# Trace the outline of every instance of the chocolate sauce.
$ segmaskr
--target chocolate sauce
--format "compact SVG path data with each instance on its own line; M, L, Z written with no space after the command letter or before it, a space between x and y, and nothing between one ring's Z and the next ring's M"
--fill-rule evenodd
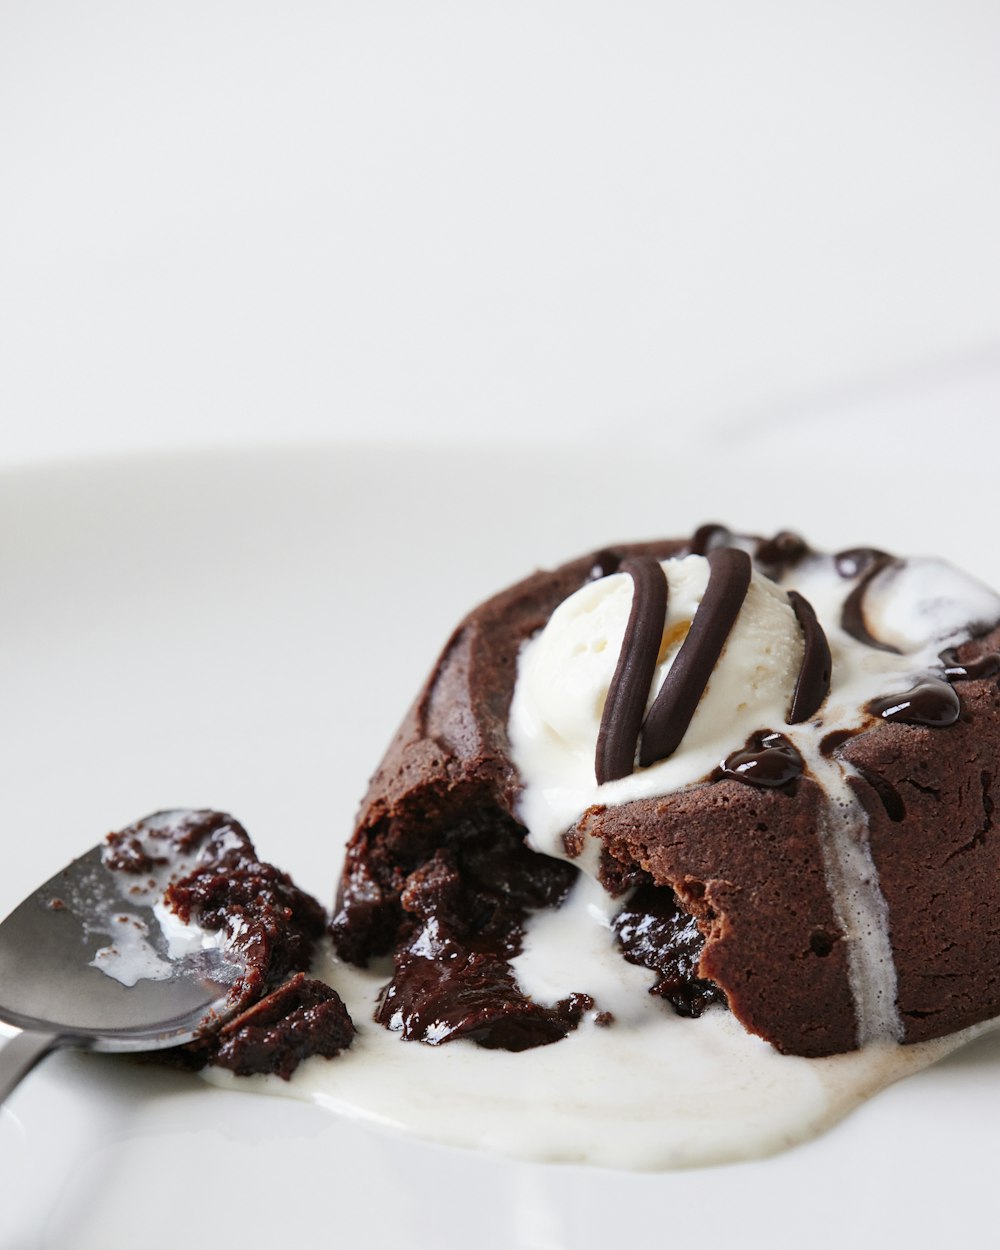
M880 549L871 547L860 547L841 551L835 554L833 558L837 572L843 578L849 580L863 576L883 567L895 557Z
M798 592L791 590L787 596L804 635L804 647L803 658L796 684L788 717L788 724L798 724L810 718L819 708L829 693L832 670L832 656L826 636L810 603Z
M716 523L707 523L700 526L695 532L690 541L689 548L689 554L706 556L709 552L729 545L733 537L732 533L726 526Z
M945 679L950 682L987 679L1000 673L1000 653L988 653L974 660L964 662L959 659L957 648L950 648L941 653L939 658L944 668Z
M928 678L907 691L873 700L866 706L869 712L885 721L936 727L948 727L959 719L961 707L958 695L949 683L933 678Z
M794 567L812 551L801 536L791 531L784 530L777 533L773 538L759 541L753 556L754 563L764 575L775 581L780 581L790 569Z
M621 564L621 554L611 549L601 549L594 558L594 563L590 571L588 580L595 581L611 575L619 571Z
M782 530L769 539L757 539L753 556L753 561L763 574L773 580L778 581L793 567L811 553L811 549L803 538L792 531ZM688 554L707 556L709 552L733 545L735 534L727 527L719 523L705 523L696 530L688 545Z
M633 772L638 738L662 640L667 608L668 584L661 565L652 557L638 557L622 564L622 571L631 575L634 586L632 604L616 668L609 689L602 715L596 746L595 771L598 784L628 776Z
M690 553L706 556L710 564L709 584L689 631L643 724L642 713L655 670L666 612L667 582L657 561L643 556L620 566L632 575L635 586L632 609L601 721L594 770L599 784L627 776L633 771L637 744L643 768L672 755L683 739L745 598L751 576L752 562L741 549L729 546L735 536L723 524L709 523L698 527L690 542ZM882 720L941 727L956 723L961 704L948 683L988 678L1000 674L1000 654L992 653L964 665L953 648L941 654L945 682L930 677L905 693L871 701L867 710ZM787 596L804 635L804 653L788 715L788 724L800 724L816 714L830 691L832 658L828 640L810 603L794 589ZM853 638L873 648L899 654L898 648L870 634L863 609L868 586L880 573L903 562L879 548L863 547L841 551L833 557L839 576L858 581L842 606L841 627ZM802 771L802 760L793 746L778 735L757 736L744 749L729 756L720 772L752 784L781 787L793 784ZM754 560L763 573L776 581L811 552L804 539L790 531L783 531L757 543ZM825 737L820 750L829 755L847 739L836 734ZM612 552L600 553L593 575L610 571Z
M856 548L837 553L834 558L838 573L845 578L860 577L859 581L843 604L841 618L841 627L854 639L877 649L899 654L899 649L878 639L868 631L864 617L864 599L869 585L876 576L889 567L902 565L897 558L877 548Z
M682 741L744 601L751 580L751 562L749 556L739 549L722 547L709 552L710 575L707 587L687 635L645 720L640 745L640 764L646 767L673 754Z
M743 748L730 754L720 767L718 776L769 789L782 789L793 794L795 786L804 771L804 763L801 754L789 740L779 733L765 730L753 733Z

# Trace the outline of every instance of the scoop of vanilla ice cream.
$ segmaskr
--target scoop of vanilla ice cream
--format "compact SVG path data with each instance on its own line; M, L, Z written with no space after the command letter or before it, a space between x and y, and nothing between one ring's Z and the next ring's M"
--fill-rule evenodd
M702 780L757 729L779 730L785 724L804 649L801 630L784 591L754 571L744 603L682 743L674 755L622 779L596 785L595 752L602 713L620 652L632 601L633 581L627 573L614 574L585 585L556 608L543 630L522 649L509 726L512 756L524 783L521 814L535 848L557 854L560 835L588 806L662 794ZM668 582L668 607L657 666L647 703L652 703L679 651L707 587L710 567L704 556L692 555L661 562Z
M586 585L559 605L525 659L520 679L539 724L570 751L593 761L602 713L618 660L632 601L633 585L630 575L619 572ZM758 727L776 728L784 722L803 654L802 634L784 591L754 572L744 604L679 750L715 743L724 751L733 744L731 728L751 712ZM661 562L668 582L668 607L657 667L650 693L649 703L662 685L684 641L708 583L709 565L705 557L693 555Z

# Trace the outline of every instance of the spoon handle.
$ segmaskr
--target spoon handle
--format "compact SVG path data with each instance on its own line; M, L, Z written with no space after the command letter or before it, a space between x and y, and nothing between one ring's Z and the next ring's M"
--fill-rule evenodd
M37 1063L60 1044L63 1038L57 1033L23 1030L0 1049L0 1105L8 1095Z

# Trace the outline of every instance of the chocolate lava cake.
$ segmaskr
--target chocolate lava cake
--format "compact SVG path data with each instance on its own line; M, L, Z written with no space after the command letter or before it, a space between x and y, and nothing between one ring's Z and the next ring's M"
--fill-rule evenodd
M709 525L690 538L618 545L529 577L480 605L458 625L371 780L346 857L331 931L340 957L359 966L386 955L393 960L376 1018L407 1038L434 1044L461 1037L513 1051L557 1041L586 1018L613 1029L614 1020L585 984L557 1003L538 1003L520 989L511 961L522 951L534 912L562 906L583 871L592 873L616 902L611 929L623 959L646 966L664 1009L691 1017L728 1007L745 1027L786 1053L822 1057L876 1040L923 1041L1000 1014L1000 838L994 826L994 786L1000 738L1000 599L972 580L938 561L906 561L867 547L824 556L789 532L764 541ZM573 689L557 689L561 670L583 652L604 668L594 723L576 744L573 725L557 728L547 709L577 706ZM582 632L625 603L613 647ZM564 775L576 799L546 818L557 834L546 845L538 813L557 800Z

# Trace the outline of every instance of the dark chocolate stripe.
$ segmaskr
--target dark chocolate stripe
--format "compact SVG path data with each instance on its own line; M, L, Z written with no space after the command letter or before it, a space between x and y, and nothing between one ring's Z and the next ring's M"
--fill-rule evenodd
M689 543L689 554L706 556L710 550L728 545L733 537L731 531L725 526L718 523L705 523L696 530Z
M634 771L636 746L663 636L667 605L667 579L660 564L652 557L638 557L623 563L620 571L630 573L634 584L632 604L617 665L608 692L599 729L595 759L595 771L598 784L628 776Z
M597 580L620 571L622 560L620 553L612 549L602 549L594 556L594 563L591 569L588 580Z
M667 674L665 681L642 727L640 762L644 767L670 756L680 745L734 624L749 587L752 567L749 556L737 548L722 548L711 551L707 557L710 567L709 582L688 634Z
M810 603L798 592L790 590L788 597L804 635L804 646L803 659L794 692L788 717L788 724L797 724L809 719L822 704L830 689L832 669L832 657L827 638Z
M860 576L860 580L843 604L841 616L841 626L845 632L859 641L875 648L900 655L899 649L878 639L867 630L863 611L864 599L870 582L886 568L902 563L884 551L872 548L858 548L838 553L835 557L836 567L841 576L848 577Z

